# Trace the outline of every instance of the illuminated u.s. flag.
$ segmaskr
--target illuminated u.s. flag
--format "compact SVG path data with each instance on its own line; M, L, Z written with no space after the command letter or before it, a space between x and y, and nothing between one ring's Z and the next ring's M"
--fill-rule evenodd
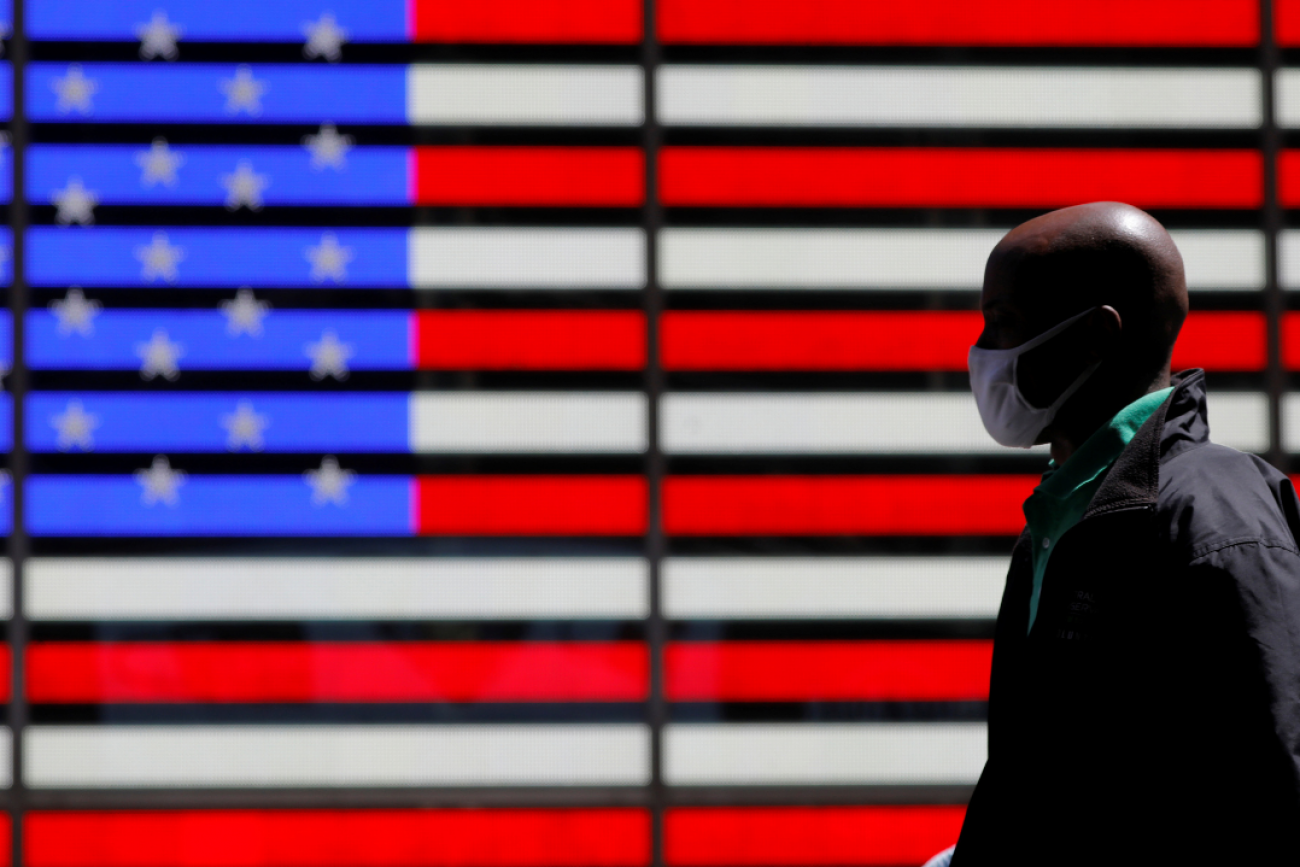
M0 236L0 283L21 249L24 317L0 316L0 364L23 367L20 392L0 400L0 440L11 449L16 418L29 458L17 478L0 477L0 524L31 552L4 566L0 608L24 618L21 676L18 768L23 860L48 867L451 865L483 867L898 865L920 863L954 841L984 756L990 643L1007 553L1045 456L1001 451L983 436L964 379L984 258L1005 229L1039 211L1092 198L1133 201L1168 223L1186 261L1194 305L1175 364L1209 368L1216 439L1258 454L1300 451L1300 402L1269 387L1300 368L1300 318L1265 314L1267 293L1300 286L1300 234L1278 226L1300 199L1300 161L1286 146L1273 166L1259 135L1300 126L1300 71L1260 66L1257 0L1100 0L868 3L851 0L294 0L30 2L20 23L33 46L20 78L29 128L16 192L4 149L0 197L25 196L31 224ZM1274 34L1285 61L1300 43L1300 2L1277 0ZM0 58L0 115L10 116L14 74Z

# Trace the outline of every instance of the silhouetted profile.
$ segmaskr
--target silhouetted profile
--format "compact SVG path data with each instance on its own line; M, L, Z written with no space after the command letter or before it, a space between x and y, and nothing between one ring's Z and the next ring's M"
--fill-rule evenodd
M1166 230L1151 216L1126 204L1095 203L1055 211L1027 222L1006 235L988 259L982 296L985 326L970 354L971 383L986 429L1008 447L1050 442L1052 462L1024 508L1027 525L1014 549L996 629L989 707L989 753L954 854L952 865L1300 864L1300 505L1290 479L1260 459L1211 442L1203 371L1170 374L1170 355L1189 306L1182 260Z

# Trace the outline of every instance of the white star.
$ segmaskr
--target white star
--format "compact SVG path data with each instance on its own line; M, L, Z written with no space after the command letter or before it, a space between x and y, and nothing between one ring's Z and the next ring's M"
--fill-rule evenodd
M303 52L304 56L309 59L323 57L330 62L337 62L341 57L341 45L348 41L348 31L339 27L333 14L326 11L318 21L303 23L303 32L307 39Z
M74 176L69 179L66 188L54 192L52 200L57 209L56 221L62 225L70 225L75 222L86 226L94 223L93 209L99 202L97 194L85 188L80 177Z
M135 471L136 481L142 486L142 503L147 506L162 502L169 506L176 506L179 500L178 489L185 481L187 474L182 471L172 469L167 458L163 456L155 456L149 469Z
M225 108L227 113L236 114L242 109L254 117L262 112L261 99L268 88L264 82L254 79L250 66L241 64L237 67L234 79L224 79L218 83L227 100Z
M92 99L99 88L97 81L85 77L82 68L79 64L71 64L64 78L55 78L52 85L57 94L57 110L62 114L66 114L74 110L83 115L89 115L93 112Z
M135 256L142 264L142 279L152 281L161 278L170 283L175 283L178 279L177 263L186 259L183 248L170 245L166 232L155 232L150 245L136 247Z
M85 412L82 402L75 400L71 400L64 412L51 418L51 425L57 429L57 445L60 451L70 451L74 446L83 451L92 451L94 447L93 432L100 424L98 416Z
M237 163L236 172L222 175L221 183L227 192L226 201L227 210L234 211L245 205L252 211L259 211L263 205L262 192L270 183L268 176L255 173L249 161L242 160Z
M77 333L84 337L90 337L94 330L93 320L99 313L101 306L100 302L86 298L80 287L70 287L65 298L52 301L49 306L58 321L56 327L59 334L65 336Z
M327 278L341 284L347 281L346 266L354 257L352 248L340 246L334 233L324 233L319 246L306 248L305 255L311 264L311 280L316 283L323 283Z
M262 320L267 316L270 309L269 303L256 299L251 289L245 287L238 290L234 299L221 301L220 306L227 319L227 332L232 338L245 333L259 338L263 332Z
M354 483L356 474L352 471L341 469L337 460L333 457L324 457L320 469L306 471L304 475L306 482L312 489L311 503L319 507L331 502L340 506L346 505L348 498L347 488Z
M183 29L169 21L165 11L155 10L149 22L135 26L135 33L141 39L140 58L149 60L160 56L167 60L174 60L178 55L177 40L183 34Z
M142 358L140 373L142 379L150 380L159 375L170 381L176 380L179 375L177 360L184 355L184 346L171 341L164 329L156 329L148 343L136 343L136 354Z
M235 413L223 415L220 424L228 431L227 448L231 451L236 451L242 446L246 446L252 451L261 451L264 445L263 432L270 423L268 418L255 412L250 401L238 401Z
M329 167L339 170L346 169L346 155L353 145L354 140L351 135L340 135L333 124L323 124L319 133L303 136L302 143L311 153L310 167L317 172Z
M319 342L306 344L305 352L311 359L310 375L313 380L321 381L328 377L332 377L340 381L347 379L349 375L348 361L353 355L352 347L339 341L334 331L326 330Z
M141 185L151 188L160 182L169 187L174 187L177 182L177 169L186 162L182 155L170 149L166 140L160 137L154 139L149 150L137 152L135 156L135 163L142 168Z

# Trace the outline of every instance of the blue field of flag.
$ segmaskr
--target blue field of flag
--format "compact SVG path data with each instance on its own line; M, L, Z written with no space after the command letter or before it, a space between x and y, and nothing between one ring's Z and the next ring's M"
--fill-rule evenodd
M403 125L407 123L406 65L366 65L330 66L275 64L248 65L199 63L180 65L97 63L78 64L35 62L27 67L27 116L36 122L117 123L350 123Z
M12 316L7 309L0 309L0 364L7 373L12 367L13 355Z
M412 365L410 312L365 310L271 311L262 319L260 336L233 329L230 316L221 311L193 310L103 310L94 317L90 335L69 329L57 310L38 310L28 313L27 364L36 369L140 369L147 378L172 378L186 370L311 370L314 365L325 365L320 378L344 379L350 370L409 370Z
M33 475L27 482L27 530L35 536L408 536L413 534L413 480L405 476L352 476L322 495L310 476L190 476L172 468L161 458L135 476Z
M398 228L145 228L34 226L28 232L28 281L33 285L49 286L158 287L214 287L271 286L312 288L338 286L407 288L408 229Z
M407 0L220 0L110 0L27 0L26 15L29 38L39 40L98 41L135 41L141 39L140 30L160 12L178 29L178 40L226 42L303 41L305 29L328 12L353 42L401 42L407 39ZM1 8L7 22L10 4L5 2Z
M31 202L54 203L73 181L79 184L101 204L226 206L256 208L266 205L404 206L410 204L410 148L392 146L346 148L336 156L305 145L253 146L168 145L160 140L152 145L34 145L28 152L27 192ZM8 197L8 173L0 173L0 196Z
M405 453L409 451L409 395L405 393L340 394L268 393L196 393L36 392L27 398L26 436L29 447L36 452L79 451L114 452L348 452ZM9 435L8 402L0 415L0 443Z
M12 399L8 393L2 393L0 397L0 449L7 451L13 448L13 408Z
M7 121L11 119L13 111L13 74L11 64L6 60L0 63L0 120Z
M0 285L9 285L12 281L12 233L8 226L0 227ZM9 331L6 323L4 334L4 343L7 348L9 341ZM7 186L12 181L4 181Z

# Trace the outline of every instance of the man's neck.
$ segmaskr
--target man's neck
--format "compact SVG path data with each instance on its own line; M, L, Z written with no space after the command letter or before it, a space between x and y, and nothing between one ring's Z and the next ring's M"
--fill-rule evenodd
M1110 422L1123 408L1143 396L1170 386L1171 378L1168 371L1164 371L1145 389L1121 399L1117 404L1113 401L1099 402L1087 407L1080 407L1053 425L1052 435L1049 441L1051 458L1057 466L1063 465L1077 449L1099 429Z

